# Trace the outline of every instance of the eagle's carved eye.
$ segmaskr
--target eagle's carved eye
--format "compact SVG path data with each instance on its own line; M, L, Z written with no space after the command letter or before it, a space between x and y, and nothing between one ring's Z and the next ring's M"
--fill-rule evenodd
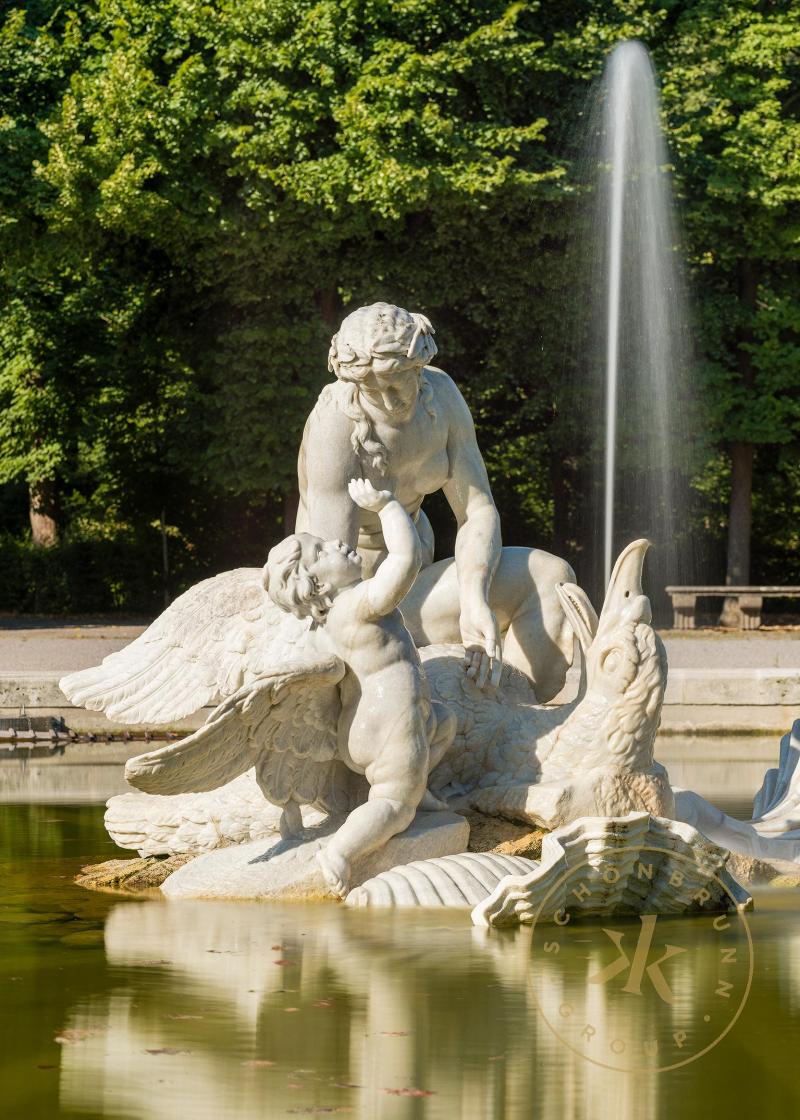
M601 671L612 676L619 668L621 656L620 649L614 647L604 652L601 657L600 664Z

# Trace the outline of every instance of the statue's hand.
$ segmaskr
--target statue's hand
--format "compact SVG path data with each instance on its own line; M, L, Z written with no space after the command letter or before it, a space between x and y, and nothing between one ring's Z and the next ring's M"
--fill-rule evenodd
M390 490L376 490L370 481L365 479L351 479L348 485L348 491L351 498L360 508L374 512L379 512L395 497Z
M468 677L475 680L478 687L483 688L491 670L491 683L495 686L499 684L502 665L502 658L500 632L496 617L486 602L479 602L468 608L462 607L460 620L461 635L465 650L464 662Z

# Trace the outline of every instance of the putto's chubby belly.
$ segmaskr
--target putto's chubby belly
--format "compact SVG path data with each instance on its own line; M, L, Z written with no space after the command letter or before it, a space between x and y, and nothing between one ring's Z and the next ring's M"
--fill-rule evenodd
M366 677L346 679L341 686L342 712L339 725L339 746L343 759L361 773L382 751L396 748L427 750L426 728L430 710L428 686L421 667L408 662L393 663Z

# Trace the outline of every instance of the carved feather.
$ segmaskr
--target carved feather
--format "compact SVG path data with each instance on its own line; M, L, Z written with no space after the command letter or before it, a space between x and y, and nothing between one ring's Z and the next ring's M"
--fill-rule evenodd
M107 803L105 826L113 840L122 848L136 850L143 856L198 852L274 835L278 832L280 812L266 800L257 784L254 771L250 770L230 783L213 793L172 796L152 796L134 792L112 797Z
M269 800L281 806L291 800L312 803L317 797L304 795L324 787L331 777L328 769L337 759L337 728L341 705L337 686L345 672L344 662L332 655L325 660L288 663L277 673L271 673L240 689L217 708L201 729L177 743L128 760L125 776L132 785L146 792L160 794L212 791L255 765L259 784ZM314 768L325 772L315 776Z
M167 723L187 716L226 697L300 651L307 657L322 640L318 632L310 632L308 623L282 611L269 600L263 585L261 568L239 568L201 582L176 599L142 635L124 649L110 655L98 666L68 675L59 682L62 691L73 704L106 713L109 718L128 723Z

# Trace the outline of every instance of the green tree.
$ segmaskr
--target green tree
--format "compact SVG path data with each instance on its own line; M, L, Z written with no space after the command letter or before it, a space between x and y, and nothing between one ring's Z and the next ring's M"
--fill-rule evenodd
M757 447L797 445L800 434L800 314L797 303L800 250L800 86L800 24L796 2L728 4L705 0L682 6L665 47L664 99L684 197L701 325L708 422L730 457L730 495L728 511L727 583L750 583L753 460Z
M144 549L155 580L163 582L162 544L172 547L173 590L205 569L259 558L290 517L295 455L305 417L324 381L327 341L344 310L382 297L428 313L437 327L442 363L461 383L475 415L509 543L555 543L572 555L592 548L579 532L589 458L571 418L582 389L580 355L563 358L584 308L566 313L575 278L566 250L580 204L570 136L607 51L620 39L638 35L653 49L663 76L665 121L682 191L700 306L710 425L732 457L732 470L712 459L697 487L707 510L716 510L714 493L732 474L731 540L742 541L742 446L770 447L797 439L796 366L797 34L788 0L727 6L716 0L589 0L550 5L499 0L191 0L93 0L71 11L53 3L30 3L5 15L0 41L0 480L28 483L37 540L54 540L58 518L67 543L75 535ZM767 470L757 474L762 511L789 501L791 471L783 464L781 498Z

